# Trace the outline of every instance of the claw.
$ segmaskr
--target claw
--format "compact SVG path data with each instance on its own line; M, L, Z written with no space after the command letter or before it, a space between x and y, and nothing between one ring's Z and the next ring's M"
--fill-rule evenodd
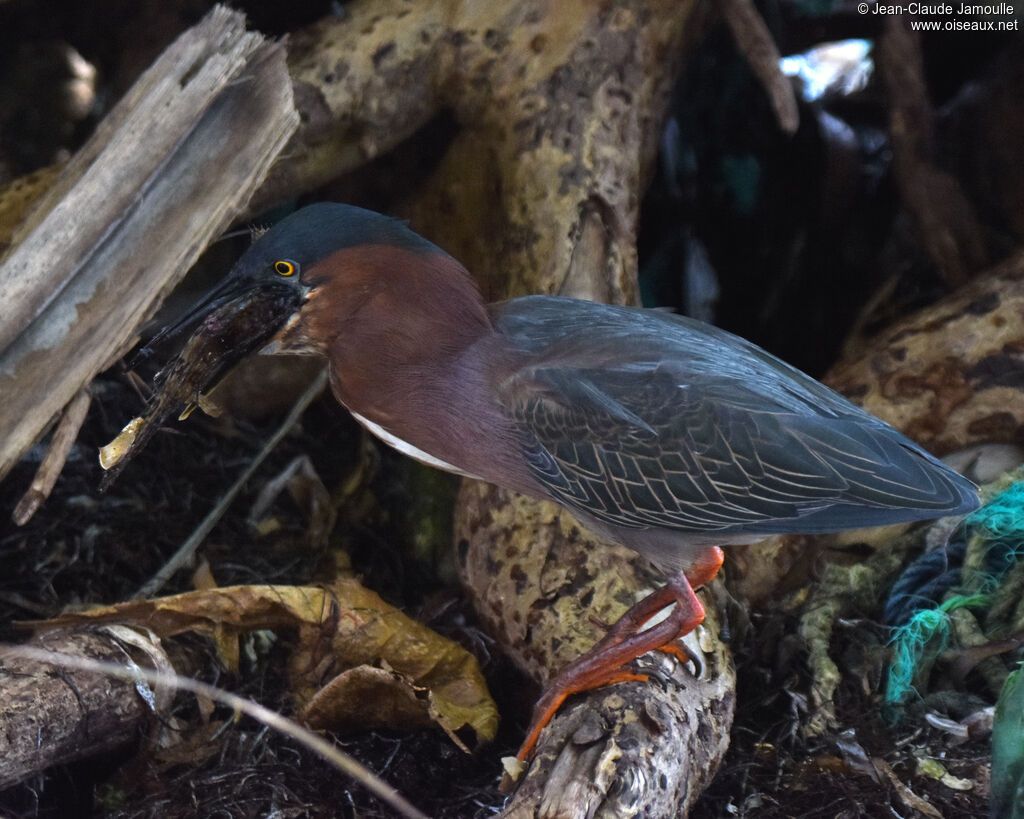
M702 585L714 577L721 565L724 556L718 547L708 550L703 561L671 578L665 586L656 590L638 602L612 625L606 628L607 633L594 647L561 670L551 683L535 707L529 731L517 755L524 762L531 758L542 730L553 717L568 696L623 681L646 681L649 677L627 667L636 658L652 650L660 650L673 655L685 663L693 663L698 677L703 673L703 664L679 639L697 627L704 619L705 609L694 593L694 585ZM669 614L663 621L645 629L641 628L657 614L670 607Z

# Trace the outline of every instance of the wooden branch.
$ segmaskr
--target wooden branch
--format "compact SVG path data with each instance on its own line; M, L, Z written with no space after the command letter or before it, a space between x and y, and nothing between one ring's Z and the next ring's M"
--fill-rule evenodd
M537 759L504 815L509 817L546 816L683 816L715 774L728 745L733 712L735 677L728 652L718 638L719 620L707 594L701 593L710 616L686 644L705 664L700 680L669 656L646 655L642 666L652 682L620 684L573 697L542 734ZM489 631L520 666L542 681L590 647L603 635L595 621L614 622L635 600L664 581L636 552L605 543L581 528L569 514L554 504L537 502L485 484L466 481L460 491L456 534L460 570Z
M780 69L780 55L768 28L752 0L722 0L721 5L722 13L739 50L744 56L768 97L779 128L787 135L795 134L799 126L799 110L793 83Z
M0 324L0 448L1 478L81 388L129 347L136 331L210 241L225 229L245 205L297 124L281 46L245 32L243 16L219 7L170 46L126 96L67 167L14 239L15 247L0 270L0 296L5 318Z
M981 225L973 208L954 175L936 167L934 160L934 115L928 98L919 33L910 31L910 15L892 15L884 18L884 32L880 42L878 62L890 105L890 136L892 141L894 173L903 202L915 220L922 245L950 287L960 286L989 263Z
M16 656L6 656L0 649L0 697L5 705L0 711L0 789L6 788L52 766L122 749L138 741L141 730L158 718L155 711L161 711L169 705L169 694L163 690L152 690L128 680L120 680L89 672L71 670L59 671L53 665ZM38 635L29 643L31 647L120 664L135 663L149 669L173 670L158 641L123 627L111 626L94 629L58 629Z
M288 65L302 126L254 198L251 212L321 186L394 148L434 117L440 109L447 71L462 71L452 61L451 37L460 24L459 15L467 12L458 0L423 0L412 4L406 0L367 0L346 4L344 17L331 16L288 37ZM503 9L507 3L480 4L473 11L487 15L490 8Z
M859 349L838 363L824 381L935 453L943 454L975 444L989 442L1024 443L1024 287L1024 255L1018 254L952 295L900 321L875 338L866 349Z
M12 515L12 519L17 525L21 526L28 522L42 504L49 496L58 478L85 419L91 402L91 395L87 389L82 389L72 400L65 409L57 426L46 455L40 465L29 489L18 502Z

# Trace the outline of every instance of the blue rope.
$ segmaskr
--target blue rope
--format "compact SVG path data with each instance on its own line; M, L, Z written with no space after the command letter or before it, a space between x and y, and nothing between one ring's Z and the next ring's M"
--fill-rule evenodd
M988 576L982 584L983 591L972 595L957 595L939 604L941 597L962 583L962 567L966 551L966 536L922 556L908 567L894 585L884 610L887 622L897 625L892 630L893 660L889 670L886 698L888 704L901 704L914 689L912 680L925 657L932 658L949 647L951 636L950 612L960 607L983 607L988 605L1001 577L1024 552L1024 481L1014 484L964 519L963 529L971 528L987 541L985 563Z

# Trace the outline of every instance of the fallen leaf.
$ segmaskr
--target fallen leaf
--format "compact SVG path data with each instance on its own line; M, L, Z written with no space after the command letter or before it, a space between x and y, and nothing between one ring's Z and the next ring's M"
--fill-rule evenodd
M228 667L237 667L239 635L258 629L296 629L299 637L289 662L292 689L300 710L309 710L321 720L319 728L342 727L325 722L330 713L346 714L337 698L356 683L336 680L341 674L362 666L383 666L385 675L370 676L379 682L387 675L409 687L400 697L420 703L420 712L435 721L461 748L475 747L494 739L499 718L475 658L464 649L413 620L352 579L343 577L327 588L304 586L238 586L191 592L168 597L122 603L26 624L36 629L101 622L117 622L144 626L164 638L188 631L203 634L215 641ZM378 706L378 712L396 708L392 683L379 693L393 703ZM367 700L360 695L352 708L369 711ZM366 692L365 671L355 678ZM409 727L410 721L399 721L393 728Z

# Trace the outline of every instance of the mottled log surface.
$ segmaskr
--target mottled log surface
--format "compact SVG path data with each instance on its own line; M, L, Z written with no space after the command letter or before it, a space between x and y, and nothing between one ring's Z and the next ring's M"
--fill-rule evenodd
M865 349L858 349L837 364L824 381L938 455L972 445L985 442L1024 443L1024 256L1017 255L944 299L901 320L873 339Z
M688 648L703 659L704 671L699 679L668 655L647 655L640 666L653 682L620 684L575 696L545 730L534 766L505 815L511 816L563 816L684 815L714 775L728 745L734 705L735 676L729 652L717 638L719 620L712 606L707 621L687 641ZM641 596L663 582L651 565L630 550L603 543L555 504L536 502L485 484L466 481L460 493L457 538L460 571L477 598L480 615L490 631L520 665L542 680L592 646L603 635L597 622L613 622ZM700 593L707 606L711 597Z

